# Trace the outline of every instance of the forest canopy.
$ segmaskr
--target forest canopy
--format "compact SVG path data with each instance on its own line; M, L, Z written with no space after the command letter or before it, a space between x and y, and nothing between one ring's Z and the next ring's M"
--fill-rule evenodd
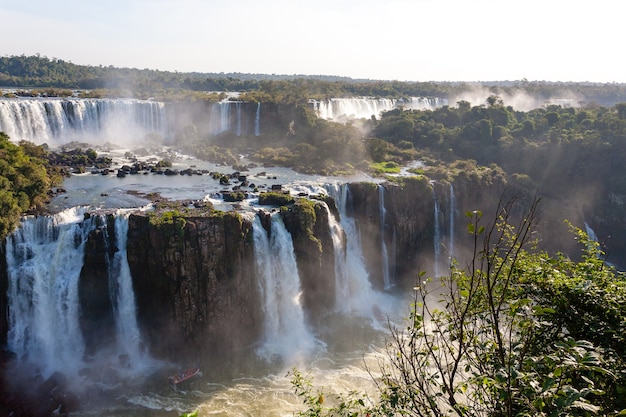
M52 183L52 178L46 168L47 164L43 157L45 151L43 147L24 142L19 145L12 143L7 135L0 131L0 237L3 238L15 228L19 222L20 217L23 213L42 207L47 201L47 193Z
M271 98L276 90L287 88L303 92L309 98L321 99L335 97L367 96L372 97L425 97L454 98L464 93L484 88L495 94L511 96L521 93L545 101L562 98L564 93L578 97L586 102L609 106L626 101L626 84L606 83L575 83L520 80L512 81L497 81L477 83L463 82L407 82L392 80L355 79L330 75L215 73L188 72L184 73L144 69L78 65L58 58L49 58L38 54L31 56L0 56L0 86L18 88L53 88L66 90L66 95L75 89L90 90L117 90L119 94L131 94L135 97L170 97L173 91L185 92L188 97L194 92L249 92L258 97Z

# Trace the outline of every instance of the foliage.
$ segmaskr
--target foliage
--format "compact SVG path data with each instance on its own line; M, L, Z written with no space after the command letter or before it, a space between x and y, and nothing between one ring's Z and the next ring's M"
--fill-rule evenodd
M288 192L267 191L269 192L263 192L259 194L258 204L263 205L284 206L292 204L295 202L295 198Z
M11 142L6 134L0 132L0 237L3 238L13 231L17 225L20 217L23 213L40 209L48 201L47 192L53 183L46 169L46 161L41 158L45 153L44 148L25 142L20 146Z
M295 414L299 417L319 417L323 416L346 417L369 416L372 410L371 403L366 395L361 394L357 392L352 392L345 396L338 396L330 401L328 400L329 394L319 390L314 391L312 385L311 380L303 376L298 370L293 368L287 376L291 376L291 383L297 396L301 398L306 409ZM324 405L324 403L335 403L331 405Z
M460 82L409 82L374 80L322 75L301 75L222 73L183 73L144 69L78 65L58 58L50 58L37 54L33 56L0 56L0 86L55 88L59 89L53 94L65 95L62 89L88 89L91 97L112 96L104 88L113 89L116 96L153 97L164 100L197 99L216 99L205 93L209 91L228 92L246 92L242 97L252 102L285 102L296 103L300 100L355 96L382 97L428 97L451 98L476 89L477 85ZM561 98L571 91L576 91L577 95L585 97L587 102L611 105L626 101L626 84L603 83L558 83L522 80L517 82L500 82L484 83L480 86L492 93L487 104L496 108L501 102L500 97L521 94L540 98L546 101Z
M395 174L400 172L400 167L398 163L391 161L386 162L380 162L371 164L370 166L373 171L378 174Z
M166 237L167 236L179 239L184 236L184 231L187 221L185 217L185 214L175 209L163 211L161 210L150 213L149 220L150 224L160 229Z
M574 230L585 247L583 259L577 262L535 251L533 237L537 223L538 199L524 209L516 198L500 204L495 221L484 227L481 212L468 212L468 231L474 243L473 256L464 270L452 264L448 276L424 280L422 273L415 289L415 298L404 330L391 325L391 341L387 347L386 360L381 360L382 377L376 381L380 397L365 411L362 403L344 402L352 408L340 415L335 409L323 409L305 380L294 379L294 387L309 408L303 415L526 416L583 416L624 414L624 332L626 308L626 278L602 262L600 249L581 230Z

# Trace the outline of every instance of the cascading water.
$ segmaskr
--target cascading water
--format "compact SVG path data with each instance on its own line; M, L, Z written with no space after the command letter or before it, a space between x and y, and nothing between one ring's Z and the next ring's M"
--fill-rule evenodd
M291 236L285 227L279 212L271 215L271 224L270 237L263 226L258 215L253 218L253 233L255 257L259 279L259 287L264 308L265 320L264 338L257 352L260 356L268 360L279 358L285 360L294 358L313 350L318 343L306 324L303 310L300 302L301 288Z
M126 252L129 212L118 211L115 218L115 234L117 250L109 261L109 278L116 325L116 335L118 351L122 354L128 355L131 364L136 364L142 361L143 357L141 349L141 337L136 316L136 307L131 275Z
M368 98L362 97L358 98L333 98L328 100L318 101L312 100L311 103L320 118L332 120L370 118L373 116L379 118L381 113L401 107L408 110L413 109L426 109L430 110L441 107L447 104L447 99L415 97L404 99Z
M115 141L122 137L129 137L142 139L149 134L157 134L165 138L168 134L164 103L144 100L118 99L20 99L0 99L0 131L4 131L14 140L27 140L36 143L62 144L74 139L85 140L87 136L101 141L110 140Z
M230 101L220 101L222 102L212 103L209 114L209 134L215 135L230 130Z
M444 268L448 268L453 260L454 254L455 219L456 213L456 202L453 184L449 185L449 212L447 215L448 220L447 239L447 246L444 235L445 229L442 232L442 223L445 227L445 214L442 210L440 202L436 192L435 182L431 182L434 205L434 224L433 228L434 260L434 273L436 277L440 276L443 265L443 256L446 249L448 262Z
M25 359L39 367L45 378L56 371L75 374L81 366L85 347L79 324L80 312L78 290L78 283L84 257L84 243L89 232L94 226L92 221L82 222L82 209L71 209L52 217L45 216L25 218L15 232L7 238L6 252L8 279L9 328L8 337L8 349L16 354L18 358Z
M335 287L335 291L336 305L341 309L345 301L350 299L350 288L349 277L346 270L346 264L345 235L341 226L326 204L324 204L325 208L326 208L329 221L329 229L333 245L334 257Z
M598 242L597 234L595 232L587 222L584 223L586 233L591 241Z
M442 241L441 237L440 220L440 213L439 202L436 193L435 188L433 183L433 187L434 213L434 228L433 232L434 238L433 237L434 249L434 276L437 277L441 276L440 272L441 252Z
M242 103L240 102L236 102L236 132L235 132L237 136L241 136L242 132Z
M456 201L455 197L454 188L451 183L449 188L450 196L450 200L449 223L449 254L450 262L453 262L454 258L454 244L455 228L456 206Z
M261 109L261 105L260 101L257 105L257 107L255 117L255 124L254 122L255 130L255 136L260 136L260 115Z
M380 227L381 243L381 248L382 268L384 287L385 289L389 289L391 286L391 281L390 272L389 259L386 240L385 235L385 220L386 214L384 194L385 190L383 184L378 184L379 198Z
M381 309L388 311L388 298L383 294L375 292L372 287L364 261L360 243L360 237L354 219L347 214L349 191L349 184L329 184L325 187L328 193L335 201L339 214L339 224L333 215L329 211L329 226L333 241L335 257L335 268L337 288L336 299L338 310L352 312L379 320Z
M84 246L90 232L100 226L108 236L105 216L92 216L84 220L84 209L73 208L56 215L25 218L18 229L8 237L6 254L9 283L8 295L9 317L8 348L18 356L39 367L43 376L48 376L57 370L65 374L74 374L87 365L84 361L85 345L79 322L80 318L79 281L84 259ZM141 352L141 339L136 317L136 311L130 271L126 255L126 243L128 227L128 213L118 212L115 218L115 252L108 260L109 285L116 329L115 334L117 349L107 361L117 366L120 355L128 357L122 367L138 371L151 364Z

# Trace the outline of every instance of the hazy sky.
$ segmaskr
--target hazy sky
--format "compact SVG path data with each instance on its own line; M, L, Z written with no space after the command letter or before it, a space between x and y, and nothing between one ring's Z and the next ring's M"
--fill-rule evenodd
M142 68L184 72L223 72L336 75L362 78L409 81L460 81L527 80L626 82L626 54L622 45L626 2L619 0L420 0L405 1L389 0L104 0L0 0L0 55L39 54L72 62L76 64Z

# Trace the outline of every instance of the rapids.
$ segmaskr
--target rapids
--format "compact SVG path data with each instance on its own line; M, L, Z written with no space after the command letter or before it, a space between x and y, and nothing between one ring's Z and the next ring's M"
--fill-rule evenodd
M299 302L300 288L291 238L277 213L271 215L271 233L269 237L257 216L253 216L253 237L259 289L265 301L265 333L258 345L245 353L245 358L226 374L203 368L201 375L177 390L170 389L165 382L165 373L173 365L154 361L141 348L141 333L137 325L131 281L125 250L128 225L128 210L114 212L113 230L104 229L106 234L113 233L115 249L108 259L111 298L115 314L116 342L113 347L90 357L86 355L79 324L78 278L82 263L86 237L93 228L107 223L104 217L94 216L84 219L85 208L71 208L54 215L24 218L20 228L8 239L7 253L10 281L9 288L10 324L9 347L19 358L39 369L44 378L60 371L78 384L71 389L78 397L82 407L73 416L147 415L172 416L196 410L200 416L288 416L301 409L301 401L293 392L288 372L295 366L327 393L344 393L356 389L374 392L370 372L376 373L385 337L387 319L399 323L408 305L407 294L374 291L370 285L360 249L358 231L348 212L349 186L334 183L318 189L309 184L310 188L335 196L341 221L331 221L329 227L333 238L336 259L343 261L337 279L341 284L335 309L313 323L308 322Z
M253 236L259 290L264 301L264 335L255 346L250 346L228 371L203 369L201 375L176 391L167 386L166 377L177 365L155 361L144 349L135 310L132 280L126 257L128 211L149 205L148 194L155 193L172 200L209 200L219 209L255 212L257 192L248 191L248 198L239 204L224 203L219 194L236 184L222 185L207 175L182 176L132 175L121 178L90 173L70 176L63 184L64 191L51 200L50 215L24 218L19 229L7 239L9 325L8 346L21 364L27 364L44 379L59 372L68 377L81 406L72 416L175 416L198 409L200 416L289 416L302 408L301 399L294 395L288 372L295 366L313 379L314 385L332 393L357 389L374 392L370 372L375 375L388 332L387 320L400 325L407 313L411 296L392 285L393 273L388 257L395 258L395 246L388 251L386 241L395 242L395 228L386 224L384 187L380 187L380 232L385 238L379 247L386 254L383 269L385 291L374 290L364 261L359 228L352 216L349 181L380 181L363 175L347 178L302 175L285 168L250 167L244 174L262 190L278 185L294 194L328 194L335 198L338 217L329 209L329 227L333 245L336 289L335 306L321 317L309 318L300 305L300 287L291 238L277 214L271 215L271 235L261 226L257 216L253 216ZM59 144L92 132L108 136L125 119L124 129L138 129L138 135L168 135L168 114L162 103L134 100L99 100L21 99L0 101L0 130L8 130L12 138ZM85 219L84 212L104 209L115 217L104 231L112 245L108 258L109 294L114 314L114 341L101 341L106 346L94 355L88 353L81 330L78 285L88 233L108 222L97 214ZM211 129L217 134L226 130L242 133L241 104L216 102L208 111ZM192 165L200 169L228 173L228 168L176 154L173 168L185 169ZM117 166L131 161L124 155L130 148L103 153L113 158ZM263 106L256 105L254 119L254 135L261 135ZM330 117L338 117L338 109Z

